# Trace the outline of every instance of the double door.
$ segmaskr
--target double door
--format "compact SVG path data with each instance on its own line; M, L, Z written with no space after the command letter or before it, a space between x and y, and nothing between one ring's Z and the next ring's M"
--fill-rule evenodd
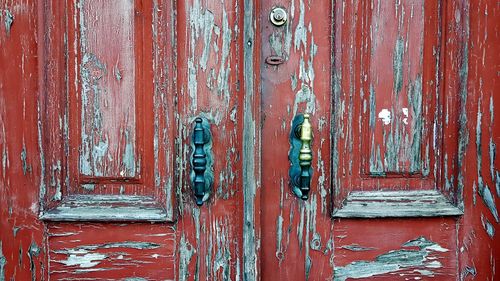
M381 280L456 280L458 271L457 221L464 211L460 176L460 97L454 51L461 48L460 34L446 27L461 13L454 1L338 1L314 0L267 1L69 0L65 1L38 1L40 94L39 98L40 198L39 217L34 224L43 225L44 273L50 280L136 278L130 280L341 280L377 278Z

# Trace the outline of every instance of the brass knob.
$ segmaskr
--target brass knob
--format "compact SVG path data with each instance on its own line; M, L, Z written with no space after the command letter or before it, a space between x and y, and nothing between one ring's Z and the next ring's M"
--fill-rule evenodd
M300 178L298 180L300 188L302 192L302 199L304 200L308 199L308 195L310 188L311 175L310 172L312 161L312 152L311 148L312 134L312 126L310 122L310 118L309 114L304 114L304 119L300 129L300 135L301 147L299 153L299 164L301 168Z
M295 195L303 200L307 200L310 189L312 174L312 161L313 157L312 153L311 144L313 136L312 131L312 125L310 119L310 115L306 113L302 115L298 115L294 118L290 135L290 140L291 148L289 154L289 159L291 163L289 173L291 181L292 190Z

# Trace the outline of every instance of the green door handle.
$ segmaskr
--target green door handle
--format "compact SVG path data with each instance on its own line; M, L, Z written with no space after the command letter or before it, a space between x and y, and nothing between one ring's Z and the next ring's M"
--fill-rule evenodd
M198 116L195 121L192 138L192 144L193 150L191 157L191 165L192 169L191 176L192 185L197 205L200 206L208 199L213 181L211 174L212 157L211 156L211 137L210 126L207 120Z

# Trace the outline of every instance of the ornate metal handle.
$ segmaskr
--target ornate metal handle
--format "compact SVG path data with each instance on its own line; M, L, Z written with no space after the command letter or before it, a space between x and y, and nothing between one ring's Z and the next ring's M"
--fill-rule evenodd
M292 146L290 151L289 158L291 165L289 174L291 179L292 190L296 196L304 200L307 200L310 189L310 185L312 176L312 169L311 165L312 161L312 152L311 148L312 134L312 127L309 114L303 114L295 117L292 125L292 129L290 135L290 142Z
M208 123L209 122L198 116L195 120L194 128L192 137L193 151L191 159L191 165L192 169L191 176L192 185L196 200L196 204L200 206L208 199L214 177L211 176L211 144L210 146L211 140L210 128Z

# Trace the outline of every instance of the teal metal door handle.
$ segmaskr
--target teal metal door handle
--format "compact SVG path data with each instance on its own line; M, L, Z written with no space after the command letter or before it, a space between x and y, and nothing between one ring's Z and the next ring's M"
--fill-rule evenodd
M192 143L191 168L192 166L191 177L192 185L197 205L200 206L208 199L214 178L211 175L212 160L211 153L211 137L210 126L207 120L198 116L195 120L192 138Z

